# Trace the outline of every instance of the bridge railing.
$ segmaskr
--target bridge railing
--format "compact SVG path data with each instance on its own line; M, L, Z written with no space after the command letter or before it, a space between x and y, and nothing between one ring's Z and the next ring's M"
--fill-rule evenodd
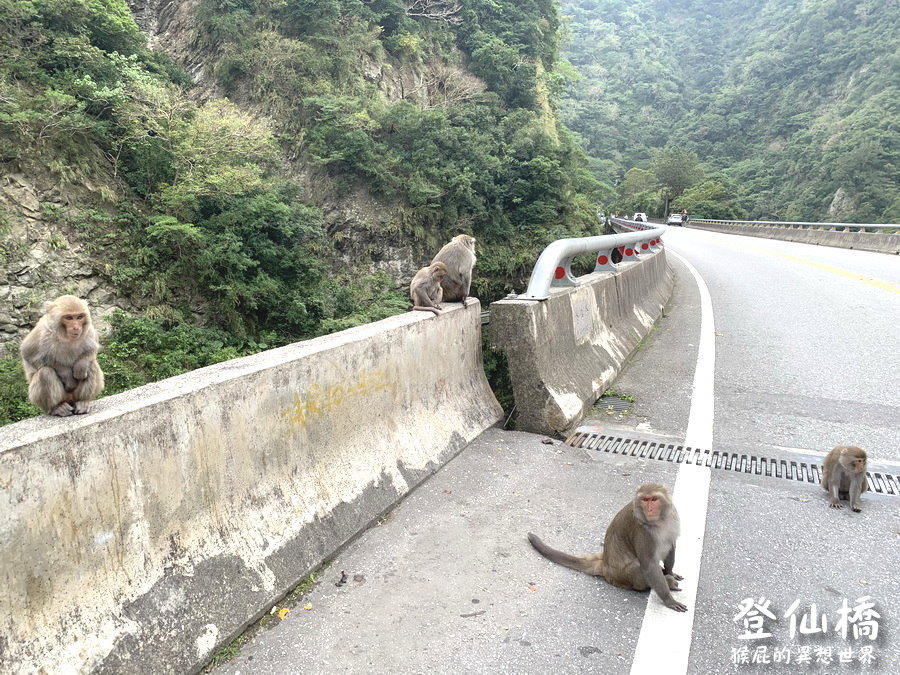
M560 239L547 246L539 257L532 272L527 289L524 294L518 296L518 300L546 300L550 295L551 287L578 286L578 278L572 273L571 266L573 259L578 255L593 253L595 258L595 266L592 272L617 270L613 252L618 249L623 261L636 261L641 252L656 251L662 244L661 237L666 228L658 226L636 232L589 237Z
M892 254L900 254L900 224L840 223L817 223L786 221L743 221L721 220L692 217L686 225L691 228L709 230L729 234L736 234L842 248L855 249Z
M900 234L900 224L843 223L825 222L777 221L748 221L713 219L691 217L689 224L696 223L701 223L731 225L741 225L795 229L811 229L835 231L869 231L873 232L884 231L889 233Z
M659 225L655 225L644 221L636 221L624 218L619 218L611 217L609 220L610 224L619 231L631 232L649 230L660 227Z
M517 413L517 429L548 434L564 434L581 420L585 413L610 384L661 314L671 294L673 280L660 239L665 227L654 227L634 233L558 240L547 247L537 261L526 293L491 303L490 337L492 348L505 352ZM570 265L574 256L593 252L596 258L595 271L578 279L573 276ZM623 255L619 266L613 262L613 253Z

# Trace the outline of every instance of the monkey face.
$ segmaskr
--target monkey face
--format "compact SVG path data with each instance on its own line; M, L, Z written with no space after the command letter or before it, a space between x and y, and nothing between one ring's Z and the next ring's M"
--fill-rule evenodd
M62 315L60 324L61 332L64 333L64 338L70 340L76 340L82 335L88 316L84 313L78 313L76 314L66 314Z
M867 457L865 452L858 448L849 448L842 451L840 459L840 462L847 471L853 473L863 473L866 469Z
M660 495L653 493L655 494L645 495L640 498L640 502L641 508L647 520L651 522L656 520L660 517L661 504Z

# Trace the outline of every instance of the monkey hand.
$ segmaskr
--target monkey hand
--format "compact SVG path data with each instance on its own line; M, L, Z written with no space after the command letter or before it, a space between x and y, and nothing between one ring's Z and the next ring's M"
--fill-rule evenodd
M73 412L72 408L68 402L62 402L48 413L53 416L66 417L71 416Z
M861 506L857 505L851 505L851 510L854 512L861 512L862 510Z
M83 380L87 379L89 373L90 367L90 362L76 362L73 367L73 375L76 380Z
M831 500L829 504L830 508L840 509L844 507L843 506L839 501Z
M75 415L85 414L89 412L91 407L90 401L82 401L81 400L73 402L73 411Z
M665 605L669 608L679 612L687 612L687 606L671 597L664 601Z

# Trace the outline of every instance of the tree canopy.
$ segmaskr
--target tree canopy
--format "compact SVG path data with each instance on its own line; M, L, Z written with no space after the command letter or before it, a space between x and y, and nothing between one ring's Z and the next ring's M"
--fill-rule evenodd
M581 74L561 103L562 119L577 133L601 180L616 184L632 166L657 171L655 154L672 145L696 154L703 173L728 177L741 208L752 218L868 222L898 222L900 198L900 86L897 82L900 3L871 0L720 0L562 0L571 37L564 53Z

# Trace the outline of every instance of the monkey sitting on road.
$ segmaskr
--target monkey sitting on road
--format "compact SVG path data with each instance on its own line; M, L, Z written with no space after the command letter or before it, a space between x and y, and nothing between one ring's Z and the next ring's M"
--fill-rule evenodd
M430 265L419 270L414 277L410 285L409 295L413 305L412 310L429 311L436 315L440 313L443 293L441 283L447 274L447 266L441 262L435 262Z
M855 446L839 446L832 449L826 457L821 478L821 485L831 496L829 506L833 508L843 508L840 499L849 499L851 510L859 513L861 509L860 495L867 490L866 472L867 468L867 455L865 451Z
M602 577L608 582L622 588L641 591L653 588L666 606L678 612L687 612L687 607L673 597L671 591L680 589L676 583L684 578L674 573L675 543L680 531L680 520L666 488L660 484L648 483L639 487L633 500L618 512L606 530L603 551L584 557L579 557L556 550L546 545L534 534L528 533L529 541L539 553L553 562L589 574Z
M90 412L90 402L104 389L104 376L96 360L99 344L87 304L75 296L63 295L48 304L46 312L22 342L20 348L24 371L29 385L29 400L48 414L62 417Z
M461 234L454 237L450 242L443 246L433 259L431 263L442 262L447 266L447 273L441 283L443 290L443 300L449 302L461 301L464 307L466 307L472 279L472 273L476 261L475 250L476 239L469 235Z

